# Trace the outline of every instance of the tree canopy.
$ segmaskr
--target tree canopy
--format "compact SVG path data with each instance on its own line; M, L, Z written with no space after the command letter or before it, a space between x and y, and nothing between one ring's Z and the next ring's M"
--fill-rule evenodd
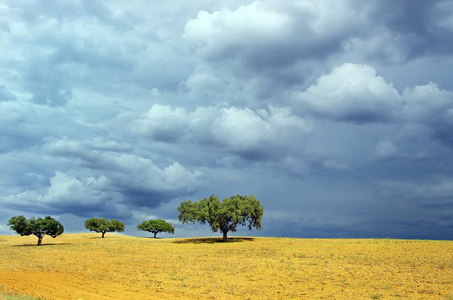
M237 225L248 226L250 231L254 226L258 231L262 228L261 224L263 213L263 208L259 201L253 195L247 196L238 195L223 199L221 203L218 197L212 195L208 198L204 198L199 201L193 202L189 200L181 202L178 208L179 213L178 218L182 223L194 223L198 221L202 224L208 223L214 233L220 230L223 234L223 240L227 241L227 234L229 231L233 232L237 231Z
M104 238L105 233L110 232L124 232L125 225L121 222L112 218L110 221L105 218L91 218L85 221L85 228L98 233L102 233L102 238Z
M166 232L174 234L174 227L169 223L164 220L160 219L156 220L153 220L145 221L138 225L136 229L146 231L153 233L154 233L154 238L156 238L157 233L164 232Z
M60 235L64 232L64 228L60 222L48 216L43 219L39 217L38 218L32 217L29 220L22 216L17 216L10 219L7 225L10 225L10 230L14 231L22 236L27 236L32 234L38 237L38 241L37 246L41 245L42 240L45 235L50 235L53 239Z

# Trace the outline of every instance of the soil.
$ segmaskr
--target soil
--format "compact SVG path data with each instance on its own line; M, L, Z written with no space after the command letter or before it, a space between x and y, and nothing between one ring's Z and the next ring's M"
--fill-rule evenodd
M0 292L26 294L41 299L249 299L428 299L453 299L453 241L324 239L250 238L233 238L224 244L220 238L174 239L162 239L131 237L117 234L108 234L102 239L99 234L88 233L84 234L64 234L54 239L46 235L41 246L36 246L37 237L0 236Z

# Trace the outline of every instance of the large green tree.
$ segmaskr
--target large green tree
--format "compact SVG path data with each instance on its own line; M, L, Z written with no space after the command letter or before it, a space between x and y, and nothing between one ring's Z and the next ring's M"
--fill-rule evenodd
M105 218L91 218L85 221L85 228L98 233L102 233L102 238L104 238L105 233L110 232L124 232L125 225L121 222L117 220L113 219L109 220Z
M253 195L247 196L238 195L227 198L220 201L218 197L212 195L208 198L204 198L199 201L193 202L189 200L181 202L177 209L180 213L177 218L183 223L194 223L198 221L202 224L208 223L214 233L220 230L223 234L223 241L227 241L227 234L229 231L233 232L237 231L237 225L248 226L250 231L254 226L258 231L262 228L261 224L263 213L263 207L257 199Z
M60 235L64 232L64 228L60 222L54 219L47 215L44 219L39 217L38 218L32 217L28 219L22 216L17 216L10 219L7 225L10 225L10 230L14 230L18 234L22 236L34 235L38 237L38 241L37 246L41 245L43 237L46 235L50 235L51 237L55 238Z
M154 238L156 238L157 233L164 232L166 232L174 234L174 227L169 223L164 220L160 219L156 220L153 220L145 221L138 225L136 229L146 231L153 233L154 233Z

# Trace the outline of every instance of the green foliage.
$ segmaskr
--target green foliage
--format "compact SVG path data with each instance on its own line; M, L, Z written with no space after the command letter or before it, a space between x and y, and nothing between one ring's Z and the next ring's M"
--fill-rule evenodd
M10 225L10 230L14 231L22 236L34 235L38 237L38 241L37 245L41 245L42 240L45 235L50 235L53 239L60 235L64 232L64 228L60 222L46 215L45 219L32 217L28 220L22 216L17 217L12 217L9 221L7 225Z
M91 218L85 221L85 228L98 233L102 233L102 238L104 238L105 233L110 232L124 232L125 225L121 222L112 218L110 221L105 218Z
M209 224L213 232L217 232L220 230L223 234L223 240L227 241L227 234L229 231L233 232L237 231L237 225L248 225L250 231L254 226L258 231L262 228L261 224L263 213L263 208L259 201L253 195L247 196L238 195L223 199L221 203L218 197L211 195L209 198L194 202L190 200L181 202L178 208L179 213L178 218L182 223L194 223L198 221L202 224Z
M154 233L154 238L156 238L157 233L162 232L166 232L174 234L174 227L169 223L164 220L160 219L156 220L153 220L145 221L140 224L137 226L137 230L141 230L146 231L153 233Z

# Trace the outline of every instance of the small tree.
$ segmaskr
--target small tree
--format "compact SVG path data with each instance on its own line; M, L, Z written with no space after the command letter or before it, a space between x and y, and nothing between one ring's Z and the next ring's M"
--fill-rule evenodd
M258 231L262 228L261 223L263 212L263 208L258 200L252 195L248 197L246 196L238 195L227 198L220 202L218 197L212 195L208 199L204 198L200 201L194 202L190 200L182 202L178 208L179 213L178 218L182 223L194 223L197 221L203 224L207 222L210 226L213 232L217 232L220 230L223 234L223 241L227 241L227 233L230 231L234 232L237 231L237 225L248 225L250 231L254 226Z
M145 221L138 225L136 229L146 231L153 233L154 233L154 238L156 238L157 233L164 232L166 232L174 234L174 227L169 223L164 220L160 219L156 220L153 220Z
M19 216L17 217L12 217L9 221L7 225L10 225L10 230L14 230L18 234L22 236L28 236L32 234L38 237L37 246L41 245L43 237L46 235L50 235L53 239L60 235L64 232L64 228L60 222L47 215L44 219L40 218L31 217L28 221L24 216Z
M105 233L110 232L124 232L125 225L121 222L114 219L111 219L110 221L105 218L91 218L85 221L85 228L98 233L102 233L102 238L104 238Z

